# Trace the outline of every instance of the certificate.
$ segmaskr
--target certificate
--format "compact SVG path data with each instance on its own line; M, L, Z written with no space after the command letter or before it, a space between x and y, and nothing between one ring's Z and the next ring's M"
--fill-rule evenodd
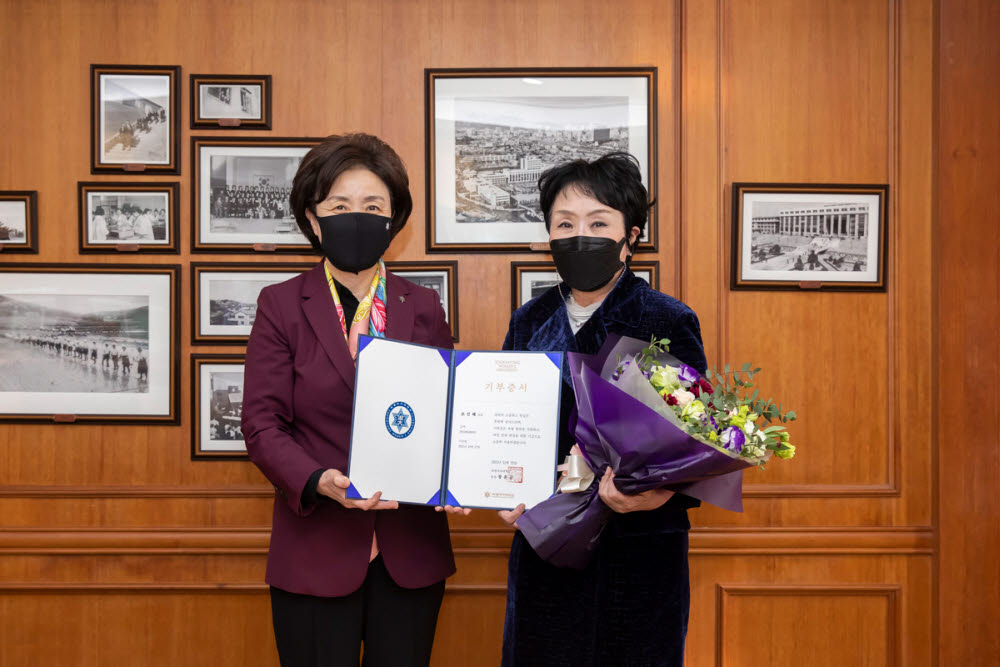
M363 336L359 342L350 458L347 472L352 483L346 496L364 499L381 490L383 499L422 505L452 505L477 508L510 509L523 502L529 508L554 494L563 353L534 352L456 351Z

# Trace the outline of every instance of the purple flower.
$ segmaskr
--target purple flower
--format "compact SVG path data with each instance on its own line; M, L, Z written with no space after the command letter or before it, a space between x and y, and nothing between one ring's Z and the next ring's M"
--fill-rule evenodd
M689 366L683 363L678 367L679 373L678 377L681 381L691 383L696 382L700 376L696 370Z
M731 426L723 431L719 441L728 449L735 452L740 452L745 442L745 436L743 430L735 426Z

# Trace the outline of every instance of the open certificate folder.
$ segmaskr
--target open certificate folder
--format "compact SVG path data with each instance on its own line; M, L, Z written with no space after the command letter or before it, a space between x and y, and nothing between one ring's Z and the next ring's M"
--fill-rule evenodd
M563 354L558 352L456 351L363 336L359 340L348 478L352 480L346 496L364 499L381 490L383 499L415 504L510 509L523 502L529 508L554 494Z

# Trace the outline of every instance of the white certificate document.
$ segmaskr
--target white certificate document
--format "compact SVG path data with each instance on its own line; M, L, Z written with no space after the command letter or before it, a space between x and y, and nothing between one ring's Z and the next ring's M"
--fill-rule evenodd
M381 490L383 500L394 500L404 503L438 505L442 486L449 389L451 351L383 339L363 337L359 341L351 447L348 474L352 484L347 493L348 497L367 498Z
M485 352L455 351L362 336L359 343L350 457L347 473L352 482L346 496L364 499L381 490L382 499L422 505L452 505L509 510L522 502L529 508L554 494L557 462L562 352Z
M528 509L554 494L558 448L558 419L560 402L562 357L560 353L528 352L461 352L456 352L446 491L453 503L465 507L511 509L523 502Z

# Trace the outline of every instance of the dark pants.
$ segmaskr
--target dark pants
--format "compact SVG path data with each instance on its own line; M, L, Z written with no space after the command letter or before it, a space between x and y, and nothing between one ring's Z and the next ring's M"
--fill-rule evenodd
M332 598L295 594L271 587L272 620L281 667L319 667L358 666L364 643L363 667L413 667L429 665L437 618L444 591L444 581L424 588L408 589L398 586L391 578L380 555L370 565L362 588L347 596Z

